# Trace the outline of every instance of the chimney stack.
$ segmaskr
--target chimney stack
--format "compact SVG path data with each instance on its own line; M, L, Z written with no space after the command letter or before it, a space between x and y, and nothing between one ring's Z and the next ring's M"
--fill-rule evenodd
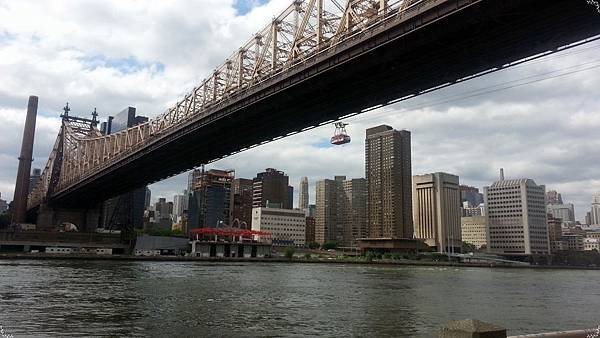
M505 179L504 175L504 171L503 168L500 168L500 181L504 181Z
M27 201L29 187L29 183L31 168L31 164L33 160L33 144L34 140L36 119L38 106L38 96L30 96L29 99L21 149L13 202L14 204L13 223L26 223Z

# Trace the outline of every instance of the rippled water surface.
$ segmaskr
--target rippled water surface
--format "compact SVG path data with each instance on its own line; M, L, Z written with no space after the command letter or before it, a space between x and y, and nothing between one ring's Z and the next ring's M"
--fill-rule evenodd
M600 271L407 267L360 266L356 265L243 263L217 264L194 262L43 261L0 261L0 323L6 332L15 336L180 336L356 336L435 337L438 329L446 322L453 319L475 318L508 327L511 334L594 327L600 324Z

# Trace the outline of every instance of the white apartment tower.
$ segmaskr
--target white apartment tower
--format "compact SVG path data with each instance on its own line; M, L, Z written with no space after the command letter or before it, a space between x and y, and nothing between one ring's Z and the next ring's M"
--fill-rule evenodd
M544 185L538 185L531 179L521 179L505 180L502 173L500 179L484 189L484 195L488 225L488 251L492 253L510 255L550 254L546 207L545 202L546 198Z

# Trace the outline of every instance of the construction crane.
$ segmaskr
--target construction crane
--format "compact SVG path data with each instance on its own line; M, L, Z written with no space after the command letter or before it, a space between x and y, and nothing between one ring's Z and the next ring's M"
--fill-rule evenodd
M331 139L331 144L338 145L346 144L350 142L351 142L351 138L347 133L345 127L349 124L341 122L336 122L335 124L335 128L336 128L333 136Z

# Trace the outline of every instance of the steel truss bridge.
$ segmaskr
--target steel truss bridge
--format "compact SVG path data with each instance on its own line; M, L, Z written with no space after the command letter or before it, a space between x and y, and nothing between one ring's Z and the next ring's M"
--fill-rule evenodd
M28 197L28 209L33 213L42 205L66 208L87 208L114 196L264 143L351 115L510 66L514 62L543 53L549 53L600 34L600 14L584 0L297 0L229 57L208 77L172 107L148 122L114 134L103 136L92 122L65 118L40 180Z

